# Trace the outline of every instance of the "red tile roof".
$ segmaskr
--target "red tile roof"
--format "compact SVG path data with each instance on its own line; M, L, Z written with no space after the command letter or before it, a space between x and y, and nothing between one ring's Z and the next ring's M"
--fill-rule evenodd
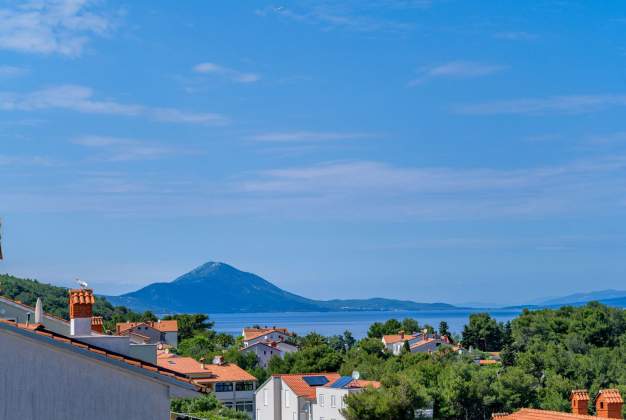
M185 383L194 385L198 391L204 391L203 387L193 382L189 377L174 370L160 367L151 363L110 351L99 347L84 343L74 338L65 336L46 330L44 326L40 324L18 324L14 322L0 319L0 323L12 326L20 329L29 331L34 334L40 337L44 337L54 342L65 343L77 348L88 351L106 358L112 361L122 362L128 365L144 369L147 371L159 374Z
M303 397L309 399L316 399L316 388L309 385L304 381L303 377L308 376L325 376L331 383L342 377L337 373L308 373L304 374L277 374L272 376L276 377L280 377L291 390L299 397Z
M155 329L162 332L178 332L178 324L177 320L162 320L155 322L125 322L116 324L116 330L118 335L128 330L136 327L140 325L145 325Z
M596 399L601 398L606 403L622 403L624 402L621 395L619 390L617 389L604 389L599 391L597 397L596 395Z
M495 365L501 363L496 360L484 359L483 360L479 360L479 365L483 366L484 365Z
M167 352L159 352L157 356L157 365L184 374L194 377L194 381L201 384L206 384L218 382L230 382L257 381L256 377L250 374L235 364L227 363L220 365L205 363L203 368L201 363L190 357L183 357Z
M252 340L259 337L275 332L291 336L294 335L285 328L277 328L273 327L269 328L243 328L244 341Z
M587 390L572 390L570 397L570 400L583 401L588 401L591 399Z
M413 340L417 337L416 335L408 334L401 335L397 334L393 335L385 335L384 334L383 339L386 344L391 344L403 341Z
M582 415L561 412L533 409L524 408L513 414L494 414L491 419L504 420L599 420L604 418L594 416Z

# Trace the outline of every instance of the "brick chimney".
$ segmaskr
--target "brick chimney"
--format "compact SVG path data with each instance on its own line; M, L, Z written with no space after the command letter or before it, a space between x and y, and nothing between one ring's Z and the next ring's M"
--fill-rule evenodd
M572 413L578 415L589 415L589 410L588 412L590 398L587 390L572 390L570 397Z
M93 307L95 300L92 289L74 289L69 291L70 332L71 336L87 336L91 334L92 325Z
M403 331L399 331L399 335L400 339L404 339L405 332Z
M622 419L622 408L624 402L618 389L606 389L604 390L600 390L596 398L596 414L598 417L602 417L614 419Z
M98 316L93 316L92 319L91 327L92 331L99 332L97 333L104 334L103 321L104 323L103 318Z

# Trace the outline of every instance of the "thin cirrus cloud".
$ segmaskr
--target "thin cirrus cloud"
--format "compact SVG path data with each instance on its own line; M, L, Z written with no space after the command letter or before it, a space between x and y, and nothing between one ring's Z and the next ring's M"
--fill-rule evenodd
M447 78L455 78L459 79L468 78L474 78L488 76L505 70L507 66L484 63L469 61L453 61L447 63L431 67L422 68L417 76L408 83L409 86L415 86L423 84L434 79Z
M86 148L99 151L103 153L103 160L118 162L122 161L145 160L152 160L179 154L183 152L177 149L134 139L126 138L103 136L90 135L77 138L71 141L72 143Z
M253 83L259 81L261 77L255 73L241 72L237 70L219 65L209 62L204 62L193 67L193 71L200 74L211 74L219 76L238 83Z
M272 132L260 133L250 136L249 139L257 142L280 143L323 142L337 141L359 139L372 137L372 134L355 132L326 132L304 131L284 131L282 132Z
M299 216L306 214L317 217L380 218L389 217L431 219L474 219L488 217L543 217L570 212L573 207L582 212L622 209L623 186L620 180L626 175L626 155L599 157L582 161L574 161L559 165L508 170L485 168L402 167L374 161L338 162L309 166L269 170L259 173L256 177L240 181L236 188L249 199L249 208L260 208L270 212L273 204L278 209L290 208Z
M94 35L101 36L105 35L111 31L113 25L107 17L94 8L96 2L87 0L53 0L49 1L31 1L20 3L13 7L7 8L0 8L0 49L11 50L26 53L51 54L58 54L68 56L77 56L81 54L85 46Z
M88 114L117 115L131 117L143 117L157 121L164 122L215 125L222 125L227 123L228 119L221 114L190 112L175 108L157 107L151 107L135 104L127 104L107 99L97 99L92 89L84 86L76 85L61 85L26 93L0 92L0 110L7 111L32 111L52 109L63 109Z
M554 96L542 98L529 98L509 100L492 101L458 106L454 108L457 113L471 115L535 115L558 114L580 114L597 112L612 107L621 107L626 106L626 94L590 94L588 95L574 95Z
M21 76L27 73L27 69L20 67L4 65L0 65L0 78L11 78Z

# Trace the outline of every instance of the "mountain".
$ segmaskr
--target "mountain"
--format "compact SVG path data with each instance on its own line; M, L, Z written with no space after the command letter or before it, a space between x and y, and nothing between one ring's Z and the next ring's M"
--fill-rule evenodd
M159 313L179 313L184 312L211 313L256 312L305 312L383 310L421 310L456 309L452 305L437 303L430 304L379 298L360 300L337 300L321 301L309 299L283 290L257 275L241 271L227 264L218 262L209 262L168 283L153 283L139 290L119 296L107 296L108 300L115 305L121 305L140 311L149 310Z
M553 298L539 302L538 306L544 306L561 305L577 303L593 301L598 301L603 302L607 300L611 300L623 298L626 298L626 291L620 291L612 289L608 289L606 290L589 292L587 293L579 293L557 298Z

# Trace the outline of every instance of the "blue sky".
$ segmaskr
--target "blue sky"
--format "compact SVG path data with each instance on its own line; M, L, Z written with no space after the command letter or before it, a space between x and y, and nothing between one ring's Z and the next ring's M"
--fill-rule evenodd
M256 273L293 292L316 298L385 296L423 301L519 303L540 297L624 286L626 265L626 6L623 2L406 0L265 2L199 1L173 2L136 1L128 2L67 0L26 3L0 0L0 211L6 260L0 263L0 271L68 286L79 276L101 293L124 293L151 282L169 280L208 260L224 261Z

